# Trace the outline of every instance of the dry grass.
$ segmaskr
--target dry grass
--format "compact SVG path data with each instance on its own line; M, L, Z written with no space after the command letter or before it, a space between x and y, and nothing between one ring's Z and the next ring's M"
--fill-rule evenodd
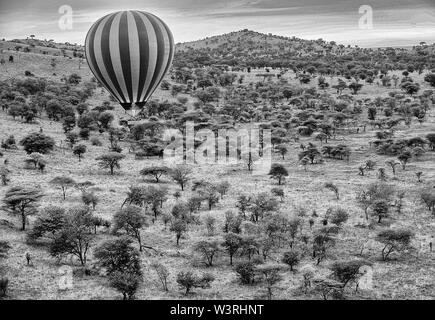
M351 215L330 258L317 267L317 274L325 273L332 259L349 259L357 256L361 243L371 238L384 226L376 226L372 229L356 227L364 220L362 210L356 205L355 198L357 191L377 179L375 170L364 177L358 176L357 167L368 159L373 159L382 167L387 158L376 154L367 144L373 138L374 130L368 127L365 133L340 136L337 141L331 140L331 144L344 143L352 147L353 152L349 162L326 159L326 164L309 166L307 173L297 163L300 142L289 145L289 153L283 161L277 155L275 161L284 164L290 173L284 186L286 197L279 210L289 216L294 214L294 207L306 206L310 215L314 209L320 215L315 224L319 228L321 217L330 206L341 206L347 208ZM122 169L113 176L98 168L95 158L107 150L107 136L101 135L103 147L96 147L85 141L88 150L80 164L70 150L59 147L64 135L60 124L44 120L37 124L24 124L0 112L0 140L12 134L19 140L27 134L42 127L44 132L56 139L57 149L47 157L48 162L47 171L43 174L24 168L25 153L21 150L4 152L13 173L11 185L39 186L45 193L41 206L52 204L64 206L73 206L80 203L80 192L69 188L66 201L62 200L60 191L55 189L48 183L53 177L66 174L78 181L91 180L101 189L98 193L101 200L96 209L96 214L107 219L111 218L122 203L129 185L154 184L144 180L138 173L143 167L159 163L157 159L137 161L131 153L122 162ZM260 286L241 286L225 255L221 256L214 267L206 269L198 266L191 250L192 245L207 236L203 226L191 226L186 238L181 240L181 245L176 248L174 235L165 229L160 221L143 231L144 243L158 249L161 254L143 253L141 257L146 278L137 295L138 299L165 299L182 297L174 279L178 271L194 266L197 271L207 271L213 273L216 279L211 288L206 290L199 289L189 299L250 299L264 297L264 289ZM0 239L8 241L13 245L5 265L10 282L10 299L113 299L121 296L107 286L105 278L100 276L74 276L74 287L69 290L59 290L59 266L44 248L29 247L25 242L25 234L15 229L0 227ZM388 263L379 262L380 245L372 240L363 254L374 262L374 290L350 296L355 299L379 298L384 299L399 298L434 299L435 289L431 284L434 278L435 259L425 246L417 259L415 253ZM435 220L418 200L418 191L422 186L415 177L415 172L424 171L424 184L435 185L435 153L428 153L418 161L411 162L406 171L399 170L397 178L393 179L390 169L388 182L406 192L404 211L400 216L394 213L387 223L411 228L418 234L413 246L418 247L435 231ZM229 180L232 189L217 206L209 212L204 208L201 212L201 217L211 213L221 224L226 210L236 211L235 204L238 193L256 193L269 190L276 185L268 176L252 176L241 166L228 167L215 165L194 167L194 178L215 181ZM1 79L17 77L27 71L58 81L62 75L77 72L87 81L91 78L87 65L78 70L77 59L58 58L57 76L53 76L49 56L22 53L19 61L2 74ZM297 294L297 288L301 282L301 274L286 272L275 297L282 299L300 299L305 297ZM415 123L409 128L402 125L396 133L396 137L424 136L428 132L435 131L434 109L422 126ZM156 258L170 270L170 292L166 293L161 290L158 280L150 265ZM365 85L359 98L388 94L388 89L374 85ZM340 190L340 200L336 200L333 194L322 186L328 181L334 182ZM99 92L90 101L95 105L107 99L107 95ZM180 188L171 181L167 180L163 184L169 187L171 195ZM19 225L17 219L0 210L0 219L7 219ZM33 266L26 267L25 252L30 252L33 257ZM111 235L102 233L97 236L92 248ZM170 99L168 92L158 91L154 97ZM171 199L164 205L164 210L169 211L175 200ZM307 255L301 265L314 263ZM63 261L78 268L77 261ZM0 187L0 199L8 188ZM305 220L304 232L309 233L309 227ZM89 256L89 266L94 262L91 252ZM247 81L254 81L253 75L247 75ZM183 198L187 198L191 191L184 191ZM420 82L420 76L414 76Z

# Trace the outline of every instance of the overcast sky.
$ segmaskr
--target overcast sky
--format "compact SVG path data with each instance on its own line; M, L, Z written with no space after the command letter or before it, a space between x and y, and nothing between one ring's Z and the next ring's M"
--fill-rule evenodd
M83 44L87 31L98 18L113 11L137 9L154 13L163 19L172 30L176 42L183 42L243 29L248 29L260 32L311 39L321 38L339 43L366 46L400 46L415 45L422 41L435 44L435 0L115 0L76 0L68 2L68 0L0 0L0 39L24 38L32 34L41 39L53 39L57 41ZM70 5L73 10L73 30L61 30L58 23L61 16L58 9L63 5ZM373 9L373 30L359 29L359 21L362 15L358 11L361 5L370 5Z

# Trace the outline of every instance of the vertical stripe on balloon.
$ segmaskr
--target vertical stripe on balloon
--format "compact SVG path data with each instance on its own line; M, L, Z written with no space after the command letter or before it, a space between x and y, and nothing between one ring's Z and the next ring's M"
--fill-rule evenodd
M129 101L128 96L128 91L125 82L125 80L121 58L121 54L120 49L121 49L120 42L120 25L121 17L124 13L117 13L114 17L110 26L109 33L109 41L110 63L115 75L116 80L119 85L119 90L124 98L124 102Z
M130 11L127 12L128 20L128 27L129 43L128 43L130 54L130 62L132 97L131 102L136 101L138 95L139 87L139 82L140 70L136 66L140 65L140 55L139 38L137 26L133 15Z
M153 75L157 66L158 58L159 54L160 54L158 46L156 34L153 26L147 16L140 12L136 13L143 23L144 28L147 35L147 40L146 45L148 49L148 60L147 58L148 63L145 80L143 84L139 89L140 95L138 99L140 101L144 101L146 97L146 92L148 88L152 85Z
M107 84L114 93L119 102L123 102L123 99L116 88L113 83L113 73L110 75L107 70L104 62L102 45L103 45L102 38L103 29L106 24L108 19L115 14L112 14L105 17L97 26L94 38L93 44L90 45L94 47L94 53L95 57L96 65L100 71L102 77L103 77ZM108 46L107 41L107 37L106 42L104 47L107 48Z
M118 82L115 71L113 66L112 57L110 49L110 45L112 40L115 40L111 38L111 27L113 22L115 18L119 13L115 13L109 17L107 21L104 25L102 29L101 36L101 52L104 65L109 75L111 81L112 81L113 85L120 96L122 101L120 102L127 102Z
M130 53L129 30L128 23L127 12L123 12L120 19L119 30L119 34L118 38L121 63L123 74L124 83L127 89L128 93L128 99L127 99L130 103L133 101L132 84L131 68Z
M118 98L114 91L109 85L103 76L100 70L96 61L95 54L94 44L95 36L96 31L100 22L106 17L103 17L93 25L88 34L86 40L86 56L88 64L91 70L98 81L111 93L113 97Z
M148 100L159 84L164 76L164 72L169 61L170 57L170 48L171 46L169 34L168 34L163 22L155 16L147 13L145 13L153 24L154 29L158 35L159 47L159 56L158 65L153 76L153 85L148 89L146 93L145 100Z
M169 48L170 46L169 60L167 64L162 77L159 82L160 83L163 79L163 78L167 73L168 72L173 60L175 52L174 44L174 40L173 35L168 26L162 21L162 23L164 26L169 38Z

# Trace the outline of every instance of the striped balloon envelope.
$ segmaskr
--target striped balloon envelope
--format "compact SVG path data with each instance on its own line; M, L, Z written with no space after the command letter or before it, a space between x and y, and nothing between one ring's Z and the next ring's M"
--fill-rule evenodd
M159 18L152 14L140 11L120 11L105 16L95 22L88 32L85 43L86 57L89 67L96 78L119 102L126 111L135 108L142 109L150 97L156 89L169 69L174 55L174 42L172 33L166 24Z

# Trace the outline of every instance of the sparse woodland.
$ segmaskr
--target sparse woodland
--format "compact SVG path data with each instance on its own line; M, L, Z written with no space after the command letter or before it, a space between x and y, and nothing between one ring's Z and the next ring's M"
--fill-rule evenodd
M435 46L421 43L411 48L390 48L370 49L344 46L319 40L312 41L274 36L244 30L191 43L178 44L173 67L145 108L135 116L128 115L92 77L81 46L31 39L0 42L0 202L0 299L155 299L159 298L258 299L434 299L435 254L433 247L435 231ZM207 128L216 133L221 129L237 129L246 124L256 124L272 131L273 163L267 175L252 175L258 153L232 165L208 164L170 166L162 160L164 150L171 141L164 133L168 128L183 133L186 121L194 121L196 129ZM64 265L72 269L72 287L59 286ZM195 140L198 149L203 141Z

